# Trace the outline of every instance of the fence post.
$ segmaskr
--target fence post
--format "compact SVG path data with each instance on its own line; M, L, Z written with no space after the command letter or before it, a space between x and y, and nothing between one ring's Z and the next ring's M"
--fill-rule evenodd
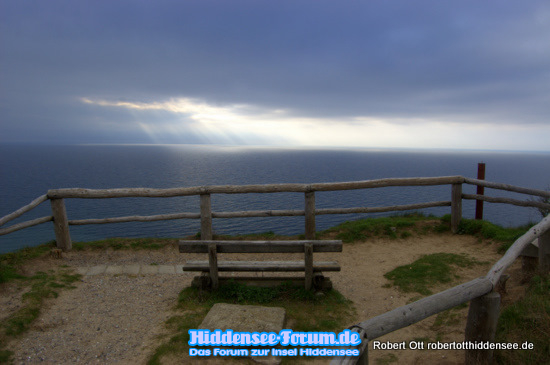
M368 355L368 345L367 345L360 357L357 360L356 365L367 365L369 364Z
M465 334L465 341L474 343L483 342L494 342L500 307L500 294L496 292L491 292L470 301L470 304ZM492 363L493 354L493 350L475 349L468 349L466 352L465 364L488 364Z
M462 186L461 182L456 184L452 184L451 205L451 230L454 234L458 232L458 227L460 223L462 214Z
M316 228L315 225L315 191L309 191L305 193L305 239L311 240L315 239Z
M484 204L483 200L476 200L476 204L475 217L476 220L482 220L483 218L483 204ZM485 163L478 163L478 167L477 178L479 180L485 180ZM484 187L478 185L476 190L476 194L479 195L484 195Z
M538 251L538 269L541 274L549 273L550 269L550 229L539 236L538 241L539 246Z
M211 198L210 194L200 194L200 204L201 226L201 240L212 240L212 221L211 202Z
M68 220L65 205L63 199L59 198L60 199L50 199L52 211L54 228L56 239L57 247L61 249L66 252L72 250L72 243L68 224Z

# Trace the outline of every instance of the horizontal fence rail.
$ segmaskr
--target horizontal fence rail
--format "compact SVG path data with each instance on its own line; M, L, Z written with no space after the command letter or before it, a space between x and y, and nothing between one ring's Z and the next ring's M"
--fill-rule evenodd
M550 205L541 202L533 201L525 201L507 198L503 198L491 197L486 196L477 194L463 194L462 197L463 199L476 200L480 200L489 202L494 203L498 203L507 204L526 207L533 207L537 208L548 209Z
M200 213L177 213L173 214L166 214L147 216L133 216L117 217L109 218L93 219L73 220L69 220L68 223L70 225L77 225L100 224L116 223L133 222L149 222L166 220L185 219L185 218L192 219L200 219Z
M400 307L369 320L360 323L356 325L368 334L369 340L380 337L395 330L406 327L430 316L454 307L468 301L487 293L492 290L492 285L489 279L483 278L478 278L471 281L422 299L416 302Z
M395 211L401 211L419 209L434 207L451 206L451 201L440 201L438 202L424 203L405 205L392 206L384 207L374 207L370 208L368 207L346 208L332 208L316 209L315 212L316 215L330 214L345 214L368 213L375 213Z
M434 207L451 206L451 201L439 201L441 202L424 203L405 205L382 207L365 207L343 208L333 208L315 209L315 215L342 214L373 213L410 210ZM78 225L101 224L129 222L148 222L165 220L184 219L201 219L200 213L180 213L145 216L130 216L110 218L94 219L72 220L68 221L69 225ZM215 212L211 213L212 218L235 218L266 217L299 216L305 216L305 210L258 210L256 211Z
M504 271L514 262L528 245L536 239L544 235L545 235L544 244L539 238L539 250L543 251L543 255L550 254L550 252L544 250L549 248L544 245L548 245L548 236L550 236L550 215L543 219L536 225L531 228L526 233L516 240L512 246L508 249L504 255L489 271L486 277L491 281L493 285L496 285Z
M346 182L302 184L297 183L277 184L247 185L222 185L195 187L160 189L138 188L110 189L84 189L80 188L60 189L49 190L47 195L50 199L71 198L81 198L88 199L134 197L170 197L196 195L211 194L232 194L257 193L301 192L302 193L316 191L331 191L350 190L398 186L423 186L456 184L464 182L464 178L460 176L448 176L446 177L396 178L373 180Z
M331 361L331 365L356 364L358 360L367 348L369 341L413 324L438 313L447 310L485 294L492 290L492 285L490 281L485 278L478 278L471 281L449 289L404 306L394 309L383 314L352 326L350 330L358 333L363 340L361 344L356 347L360 352L359 356L336 357Z
M525 194L538 196L543 197L550 198L550 191L547 191L535 189L519 187L511 185L499 183L491 182L483 180L468 178L464 178L464 182L468 184L479 186L508 191Z
M49 199L47 195L43 195L32 201L32 202L25 206L12 213L0 218L0 226L1 226L10 221L17 218L27 212L30 211L39 205Z
M44 216L46 217L39 218L32 220L12 225L12 226L6 228L0 229L0 235L4 235L20 230L34 226L51 221L53 221L53 216Z

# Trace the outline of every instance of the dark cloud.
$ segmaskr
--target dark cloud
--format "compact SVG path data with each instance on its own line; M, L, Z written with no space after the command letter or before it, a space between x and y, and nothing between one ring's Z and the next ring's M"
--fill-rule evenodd
M352 118L358 116L390 118L435 118L471 123L548 124L550 89L550 5L543 1L518 2L364 1L175 1L42 1L0 0L0 65L1 127L3 136L16 136L23 140L31 135L50 131L54 140L116 141L117 128L102 130L110 123L132 127L142 119L160 116L86 105L79 99L85 97L100 100L158 101L176 97L198 98L216 105L243 103L265 108L289 110L296 116L316 118ZM135 131L119 138L139 142L148 138ZM186 141L203 141L189 130Z

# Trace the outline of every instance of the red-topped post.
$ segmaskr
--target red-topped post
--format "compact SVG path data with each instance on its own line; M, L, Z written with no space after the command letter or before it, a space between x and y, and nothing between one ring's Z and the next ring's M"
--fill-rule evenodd
M478 220L482 220L483 218L483 200L476 200L476 204L475 219ZM482 163L478 163L478 167L477 178L479 180L485 180L485 163L481 162ZM476 194L479 195L484 195L484 187L482 186L477 186L477 190Z

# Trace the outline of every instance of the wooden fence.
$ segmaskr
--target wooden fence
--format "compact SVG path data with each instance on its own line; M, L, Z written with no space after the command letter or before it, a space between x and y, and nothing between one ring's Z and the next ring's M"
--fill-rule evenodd
M268 217L281 216L305 216L305 239L315 239L315 216L325 214L372 213L410 210L446 206L451 206L451 230L456 234L462 215L462 200L467 199L548 209L550 205L539 201L514 199L462 193L462 184L467 184L531 195L550 199L550 192L456 176L439 177L397 178L347 182L300 184L226 185L164 189L134 188L120 189L54 189L16 211L0 218L0 226L30 211L47 200L51 202L52 215L16 224L0 230L2 235L47 222L53 221L57 246L66 252L72 248L69 225L100 224L138 221L143 222L176 219L201 219L201 240L212 240L212 218ZM466 331L466 341L491 341L494 337L500 302L500 297L494 290L502 274L532 241L538 238L539 269L548 271L550 264L550 216L545 218L516 241L506 253L491 269L487 275L354 325L352 329L360 334L362 342L358 347L360 355L356 357L338 357L333 359L332 364L347 364L366 363L368 356L367 350L369 341L471 300ZM68 220L64 199L75 198L94 199L136 197L173 197L200 195L200 211L146 216L132 216L98 219ZM395 206L315 209L315 191L336 191L403 186L431 186L435 185L451 185L451 200ZM304 193L304 210L276 210L221 212L211 212L211 194L281 193L282 192ZM492 355L492 351L467 351L467 362L487 362Z
M108 189L95 190L78 188L49 190L46 195L41 196L19 210L0 218L0 226L30 211L47 200L51 202L52 215L16 224L0 230L0 236L53 220L57 246L66 251L72 248L69 225L102 224L128 222L146 222L177 219L201 219L201 239L212 239L212 218L270 217L283 216L305 216L305 239L315 239L315 219L316 215L331 214L374 213L411 210L445 206L451 206L451 228L455 233L462 216L462 199L482 200L493 203L502 203L547 209L550 205L530 200L519 200L462 193L462 184L468 184L550 198L550 192L467 178L461 176L396 178L347 182L300 184L296 183L253 185L224 185L162 189L140 188ZM95 199L135 197L173 197L200 195L200 212L189 212L144 216L131 216L95 219L69 220L66 212L64 199L72 198ZM440 201L403 205L379 207L329 208L315 209L315 191L338 191L403 186L433 186L435 185L452 185L450 201ZM304 194L304 210L265 210L222 212L211 212L211 194L283 193L292 192Z

